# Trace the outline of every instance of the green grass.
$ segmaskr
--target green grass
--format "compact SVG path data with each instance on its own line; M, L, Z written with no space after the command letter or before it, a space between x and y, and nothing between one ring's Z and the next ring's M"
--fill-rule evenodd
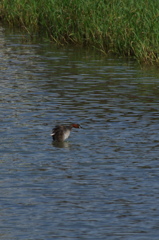
M97 48L105 54L111 53L119 56L134 57L139 61L149 64L159 64L159 1L155 0L110 0L41 0L1 0L0 7L0 17L3 22L7 22L11 25L21 27L28 31L31 35L37 33L47 36L50 39L60 44L79 44L85 46L91 46Z

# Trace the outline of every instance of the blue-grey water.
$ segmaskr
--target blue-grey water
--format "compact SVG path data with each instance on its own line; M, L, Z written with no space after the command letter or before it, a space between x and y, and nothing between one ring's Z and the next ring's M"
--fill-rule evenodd
M117 58L105 57L96 52L79 48L66 48L58 47L40 40L31 42L23 33L16 32L0 27L0 127L1 131L0 158L0 240L37 240L66 239L115 240L119 239L132 240L159 240L159 70L143 68L134 61ZM83 129L74 129L66 142L59 145L53 143L50 135L53 126L60 123L65 124L73 122L79 123Z

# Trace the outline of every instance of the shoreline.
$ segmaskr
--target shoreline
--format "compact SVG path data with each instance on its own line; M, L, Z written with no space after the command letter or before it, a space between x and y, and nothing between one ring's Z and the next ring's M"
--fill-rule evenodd
M50 41L60 44L65 45L69 44L74 45L88 46L97 49L106 55L110 53L122 57L130 57L135 59L140 63L151 65L159 65L159 58L158 54L159 50L159 30L158 26L159 12L159 2L154 2L150 0L141 0L140 2L125 0L120 1L112 0L111 2L103 0L96 1L90 0L86 1L68 0L38 0L40 1L32 0L28 1L22 0L21 1L17 0L12 1L8 0L3 0L0 4L0 18L2 23L6 23L12 26L18 27L28 32L31 36L37 33L37 35L43 35Z

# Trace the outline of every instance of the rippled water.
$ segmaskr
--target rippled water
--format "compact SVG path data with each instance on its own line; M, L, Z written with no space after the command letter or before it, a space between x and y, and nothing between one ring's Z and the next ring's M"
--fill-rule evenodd
M1 177L0 220L1 224L0 239L11 240L32 239L36 240L47 239L109 239L113 240L120 239L158 239L159 233L159 215L158 211L159 201L159 108L159 75L157 70L148 69L141 69L135 62L118 59L106 58L93 52L75 48L57 48L41 42L31 42L19 33L7 31L1 28L0 35L0 73L1 143L0 147L1 157ZM69 139L63 144L59 145L53 144L50 134L53 126L59 123L69 123L74 122L81 124L83 129L73 130Z

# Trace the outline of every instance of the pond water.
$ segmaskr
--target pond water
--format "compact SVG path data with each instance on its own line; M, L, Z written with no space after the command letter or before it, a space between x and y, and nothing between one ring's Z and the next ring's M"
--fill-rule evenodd
M123 59L107 58L94 51L90 51L79 48L59 48L41 41L32 43L25 35L0 27L0 89L1 127L0 164L1 168L0 181L1 196L0 201L0 239L11 240L18 240L85 239L97 240L102 239L130 239L158 240L159 232L159 95L159 71L155 69L143 69L133 61L127 61ZM50 134L53 126L60 123L65 124L73 122L81 124L82 128L73 130L68 140L62 144L53 144Z

